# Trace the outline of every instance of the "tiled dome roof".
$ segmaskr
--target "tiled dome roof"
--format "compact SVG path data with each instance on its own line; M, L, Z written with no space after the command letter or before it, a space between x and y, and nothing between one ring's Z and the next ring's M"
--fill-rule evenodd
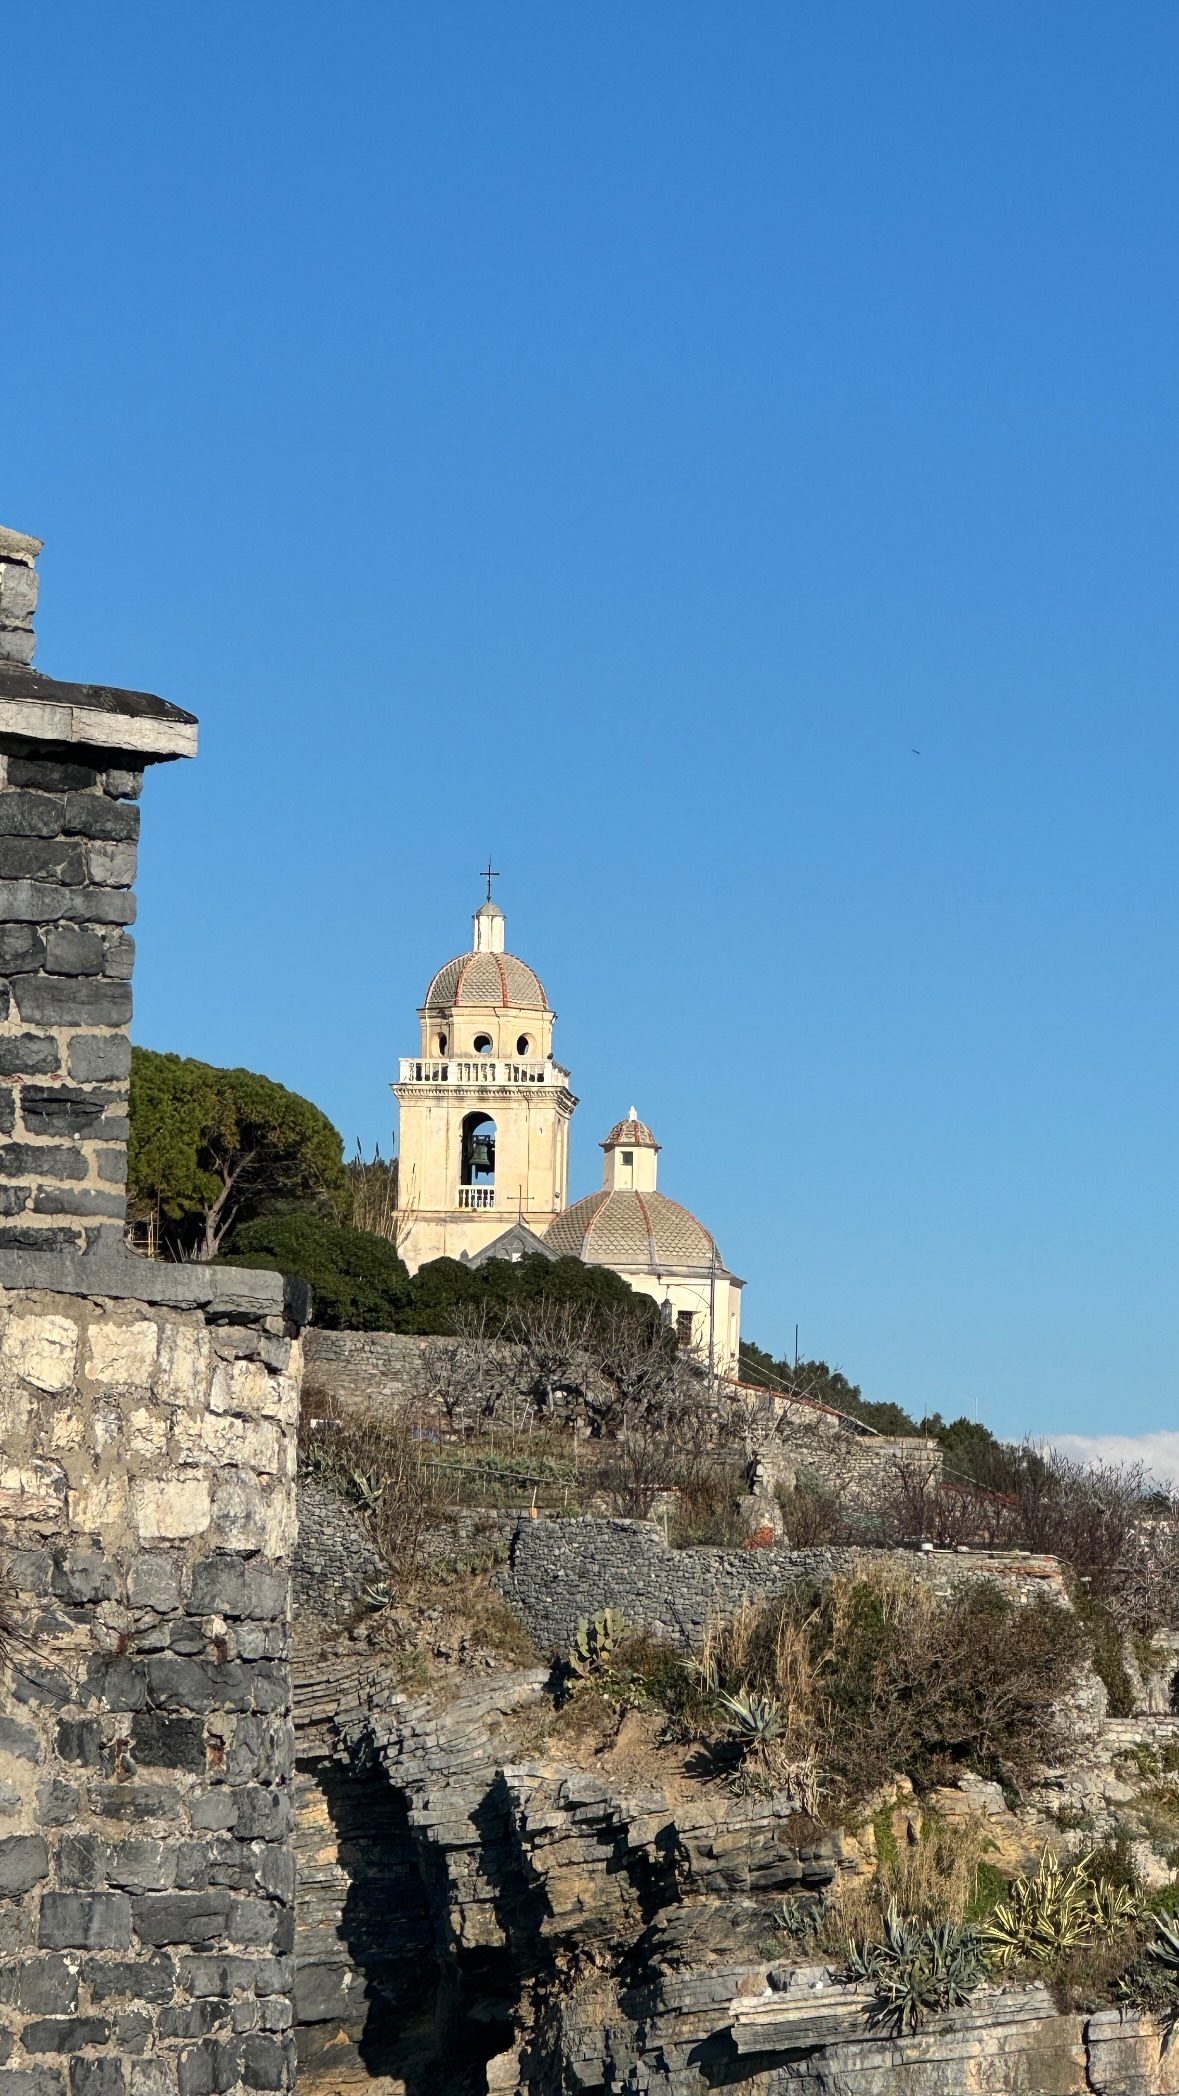
M685 1208L656 1191L601 1190L571 1205L553 1220L545 1233L545 1243L560 1256L575 1256L588 1263L637 1265L646 1269L681 1266L709 1266L714 1258L719 1266L723 1265L719 1248L705 1227Z
M616 1147L648 1147L658 1151L661 1147L656 1141L649 1127L638 1119L632 1106L629 1117L615 1125L600 1146L607 1150Z
M516 956L503 952L469 952L450 960L435 975L425 996L426 1009L445 1009L466 1004L544 1010L548 1008L544 988L534 971Z

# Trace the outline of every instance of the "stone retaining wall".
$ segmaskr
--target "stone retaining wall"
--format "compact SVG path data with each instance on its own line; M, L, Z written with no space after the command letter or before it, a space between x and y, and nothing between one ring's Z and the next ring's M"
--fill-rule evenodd
M508 1565L497 1582L542 1651L567 1650L581 1618L610 1606L634 1626L690 1650L699 1650L710 1618L734 1614L746 1600L757 1603L771 1599L800 1577L825 1579L861 1564L891 1563L947 1593L964 1579L995 1578L1020 1602L1044 1592L1061 1602L1067 1597L1056 1560L1027 1553L882 1551L842 1547L734 1551L708 1547L671 1549L653 1522L608 1519L542 1520L518 1522Z
M423 1400L428 1393L425 1365L426 1350L441 1343L429 1337L381 1332L337 1332L311 1327L306 1334L306 1370L308 1394L367 1405L411 1403Z

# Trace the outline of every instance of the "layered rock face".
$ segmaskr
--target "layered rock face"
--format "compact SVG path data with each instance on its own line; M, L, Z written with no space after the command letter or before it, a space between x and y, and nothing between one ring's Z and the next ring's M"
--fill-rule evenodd
M899 2038L870 2030L868 1997L824 1964L787 1961L774 1915L789 1894L826 1888L861 1861L841 1834L816 1828L786 1797L742 1797L722 1788L644 1782L607 1757L589 1765L519 1753L541 1704L544 1671L499 1674L438 1700L401 1694L388 1670L361 1657L296 1666L296 1713L300 1746L297 2031L303 2090L325 2093L375 2079L383 2091L453 2096L700 2095L722 2088L758 2096L1032 2096L1160 2096L1179 2089L1179 2059L1150 2020L1115 2012L1062 2016L1042 1985L985 1989L964 2009Z

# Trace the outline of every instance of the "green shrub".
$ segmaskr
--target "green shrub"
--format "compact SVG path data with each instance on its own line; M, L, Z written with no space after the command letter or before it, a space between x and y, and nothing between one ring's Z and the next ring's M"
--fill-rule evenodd
M1057 1706L1070 1690L1086 1655L1086 1637L1074 1614L1043 1597L1018 1607L991 1581L979 1580L940 1601L925 1583L884 1566L818 1587L801 1581L763 1608L749 1611L715 1632L708 1653L721 1689L779 1698L794 1751L812 1754L838 1796L849 1802L868 1796L891 1776L903 1772L920 1790L947 1781L965 1766L1020 1787L1059 1746Z
M1072 1595L1074 1609L1086 1633L1092 1665L1107 1690L1109 1717L1127 1717L1133 1714L1134 1696L1124 1657L1121 1629L1109 1609L1091 1594L1085 1586L1078 1583Z
M236 1231L225 1257L234 1265L300 1275L312 1287L314 1323L329 1329L396 1330L409 1298L410 1280L406 1267L389 1240L308 1214L263 1217Z

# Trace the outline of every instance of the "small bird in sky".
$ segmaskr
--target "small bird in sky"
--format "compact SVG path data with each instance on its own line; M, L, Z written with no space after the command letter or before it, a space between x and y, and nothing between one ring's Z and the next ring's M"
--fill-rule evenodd
M921 752L915 748L911 747L911 754L921 755Z

